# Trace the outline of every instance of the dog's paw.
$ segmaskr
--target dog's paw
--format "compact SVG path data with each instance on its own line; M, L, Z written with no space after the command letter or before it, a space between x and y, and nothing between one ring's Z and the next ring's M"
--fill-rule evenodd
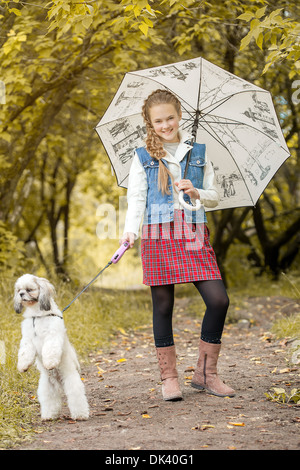
M31 364L27 365L29 364L22 363L20 361L17 365L17 368L20 373L22 373L26 372L29 368Z
M74 420L85 421L83 420L88 420L89 418L89 413L87 412L83 412L85 413L73 413L71 414L71 418Z
M44 421L49 421L58 419L59 415L60 414L45 414L41 415L41 420Z
M54 358L47 358L43 359L43 366L46 368L44 369L51 370L56 369L59 365L60 361Z

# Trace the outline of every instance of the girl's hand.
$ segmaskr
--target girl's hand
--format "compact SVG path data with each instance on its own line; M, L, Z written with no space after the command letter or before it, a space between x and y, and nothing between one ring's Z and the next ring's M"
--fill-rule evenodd
M191 181L186 179L183 179L178 182L175 182L176 187L177 186L179 191L182 190L183 190L185 194L186 194L192 199L200 199L200 197L199 193L193 185Z
M134 245L135 238L135 234L131 232L125 232L122 236L121 240L120 241L120 245L122 245L125 241L129 242L130 247L131 249Z

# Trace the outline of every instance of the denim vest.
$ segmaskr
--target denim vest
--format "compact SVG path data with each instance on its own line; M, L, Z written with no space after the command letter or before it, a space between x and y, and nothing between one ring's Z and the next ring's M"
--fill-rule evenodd
M146 209L144 217L144 225L170 222L174 220L174 214L173 187L170 176L168 182L170 193L163 195L158 188L158 177L159 163L156 159L152 158L144 147L140 147L136 151L140 161L143 166L146 173L148 186L147 193ZM194 143L191 153L186 178L190 180L196 188L201 189L203 188L205 157L205 144ZM184 208L184 215L186 223L203 223L207 221L203 206L197 211L191 211ZM188 152L180 162L182 178L183 177L185 169ZM184 193L184 200L189 203L191 202L190 197ZM163 164L168 168L168 164L166 160L162 159Z

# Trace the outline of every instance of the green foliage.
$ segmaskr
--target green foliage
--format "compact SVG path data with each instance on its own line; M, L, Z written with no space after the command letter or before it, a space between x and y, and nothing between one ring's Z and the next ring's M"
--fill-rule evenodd
M287 337L292 338L300 338L300 315L295 314L293 315L289 315L291 316L281 318L275 321L272 327L272 332L274 332L279 338L283 338Z
M287 61L290 68L289 77L292 78L298 74L300 69L300 45L298 40L300 32L300 25L297 18L297 6L291 3L291 6L285 5L272 11L271 13L267 14L269 10L268 4L262 8L254 7L250 10L247 10L241 15L236 18L250 23L250 29L247 35L242 39L241 43L240 50L244 50L250 43L252 39L255 39L257 46L262 50L264 45L269 52L266 58L267 62L262 73L266 73L271 66L283 60Z
M266 396L268 400L283 404L296 404L296 405L300 404L300 389L296 389L296 388L293 389L289 392L287 391L283 388L274 387L269 393L265 393L265 397Z
M19 272L25 264L25 251L24 244L20 241L18 241L17 237L6 227L4 223L0 221L0 271L4 271L8 276L12 272Z

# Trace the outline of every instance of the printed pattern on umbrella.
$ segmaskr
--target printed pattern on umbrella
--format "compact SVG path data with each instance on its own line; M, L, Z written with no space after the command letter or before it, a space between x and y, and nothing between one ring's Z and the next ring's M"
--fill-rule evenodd
M149 94L156 89L168 89L181 100L183 115L181 125L182 129L191 131L197 112L199 117L196 141L206 144L207 153L213 165L220 194L220 203L214 210L234 207L253 206L271 179L290 154L283 136L274 107L271 96L269 92L249 82L230 73L200 57L168 65L127 73L111 103L96 128L114 169L118 183L121 187L127 187L129 171L135 148L144 145L146 130L141 114L142 105Z

